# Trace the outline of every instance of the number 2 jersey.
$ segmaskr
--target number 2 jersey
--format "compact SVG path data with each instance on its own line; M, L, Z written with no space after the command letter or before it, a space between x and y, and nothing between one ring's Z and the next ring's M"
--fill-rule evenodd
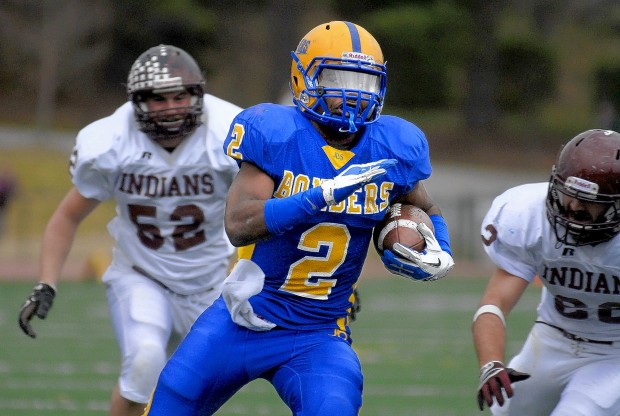
M365 185L342 203L322 209L289 231L257 243L239 254L258 264L266 276L263 291L250 299L254 312L279 326L295 329L335 328L346 332L347 309L351 306L350 297L365 260L374 225L382 219L393 198L409 193L419 181L428 178L431 172L427 141L423 133L414 125L397 117L383 116L360 131L360 138L356 145L348 151L338 150L328 145L313 125L296 107L271 104L260 104L244 111L236 117L224 145L224 151L239 163L246 162L252 163L272 178L275 184L274 198L284 198L319 185L322 180L331 179L350 166L391 158L397 159L399 163L387 170L387 174Z
M116 215L108 225L108 230L115 240L114 257L115 264L137 269L180 295L203 291L212 281L214 287L225 278L229 256L235 251L224 233L223 220L225 200L229 187L239 167L222 152L222 144L232 120L241 108L208 94L204 98L202 123L170 153L138 129L131 102L125 103L111 115L90 124L79 132L71 159L70 171L74 185L83 196L101 201L116 199Z
M483 221L481 231L484 248L496 266L529 282L538 274L544 286L541 301L537 309L538 319L561 328L571 333L587 339L620 341L620 237L616 236L608 242L578 247L564 245L558 242L547 218L546 203L548 183L538 183L518 186L508 190L496 198Z

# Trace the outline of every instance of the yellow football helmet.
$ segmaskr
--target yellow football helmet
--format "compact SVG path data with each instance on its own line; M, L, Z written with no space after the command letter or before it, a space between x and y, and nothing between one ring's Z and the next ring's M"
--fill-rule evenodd
M320 123L336 128L341 132L355 132L361 127L376 121L379 117L383 106L387 82L387 77L383 54L378 43L370 33L360 26L349 22L333 21L316 27L303 37L295 51L291 52L292 59L290 87L293 95L293 101L305 116ZM325 100L327 98L342 98L342 108L330 110Z

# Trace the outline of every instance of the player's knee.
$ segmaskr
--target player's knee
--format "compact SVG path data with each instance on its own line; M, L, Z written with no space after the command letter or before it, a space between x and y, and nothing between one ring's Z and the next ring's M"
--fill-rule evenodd
M324 378L323 388L311 391L307 389L302 394L302 403L303 415L340 416L357 416L362 405L362 380L357 378L352 374L350 378L346 379L339 377L328 377Z
M307 414L327 416L356 416L359 414L359 410L361 406L361 401L354 400L354 398L336 394L327 394L317 408L309 413Z
M197 371L173 359L171 359L162 371L157 382L157 392L169 398L168 400L184 402L185 403L197 403L200 399L203 392L203 384Z
M165 364L167 358L165 349L161 346L154 344L144 344L139 347L129 363L127 376L121 387L121 394L125 397L133 401L140 403L146 403L156 383L161 370Z

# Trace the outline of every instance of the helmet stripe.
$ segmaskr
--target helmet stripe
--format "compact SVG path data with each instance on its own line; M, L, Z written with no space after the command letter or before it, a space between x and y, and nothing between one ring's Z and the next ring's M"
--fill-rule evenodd
M359 33L356 26L352 23L348 22L345 22L345 23L349 29L351 36L352 46L353 52L361 52L361 45Z

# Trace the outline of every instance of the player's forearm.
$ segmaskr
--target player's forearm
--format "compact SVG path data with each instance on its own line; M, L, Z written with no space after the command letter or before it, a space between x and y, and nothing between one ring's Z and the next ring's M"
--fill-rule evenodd
M326 201L323 195L323 189L320 187L316 187L285 198L273 198L265 202L264 211L264 218L266 227L271 235L279 235L291 229L301 222L305 221L327 205Z
M505 329L500 319L496 316L492 314L483 314L476 319L472 326L472 332L474 344L480 366L494 360L500 361L504 361L505 341Z
M238 247L254 243L274 235L279 235L292 228L301 222L306 220L327 205L322 195L322 189L318 187L284 198L273 198L266 201L257 200L245 201L235 207L228 208L225 223L226 232L232 244Z
M238 206L234 208L229 208L226 215L225 228L229 239L234 246L239 247L255 243L258 241L268 238L270 234L265 223L264 216L264 207L265 201L256 200L243 202L243 206Z
M48 284L54 287L58 282L63 266L69 254L79 223L72 219L55 214L51 219L47 226L43 236L42 246L40 258L40 281Z

